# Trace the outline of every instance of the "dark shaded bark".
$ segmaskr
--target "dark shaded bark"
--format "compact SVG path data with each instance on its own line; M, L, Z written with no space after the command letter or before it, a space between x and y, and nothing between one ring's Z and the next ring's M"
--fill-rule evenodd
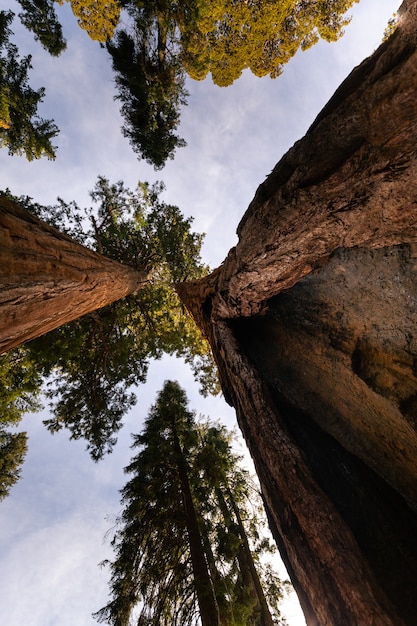
M147 279L147 274L108 259L80 245L5 198L0 198L0 353L41 335L61 325L122 298L143 286Z
M417 1L411 0L402 5L400 23L396 33L346 79L304 137L289 150L257 192L238 229L239 241L220 268L203 280L177 287L182 299L209 340L219 368L224 396L236 409L238 420L254 460L272 530L310 625L414 625L417 613L417 388L417 262Z

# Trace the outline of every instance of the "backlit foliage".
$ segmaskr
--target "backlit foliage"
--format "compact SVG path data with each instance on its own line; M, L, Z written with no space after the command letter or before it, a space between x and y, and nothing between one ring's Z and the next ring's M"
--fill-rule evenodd
M198 10L194 21L181 31L182 59L186 70L193 79L203 79L210 72L215 85L224 86L232 84L241 74L244 69L248 68L258 77L269 75L273 78L279 76L284 66L295 54L299 49L306 50L322 38L328 41L336 40L349 20L342 16L356 0L283 0L278 2L271 0L249 0L242 2L231 0L217 0L209 3L203 2L198 3Z
M118 23L120 15L121 7L119 0L64 0L70 3L72 10L78 21L79 26L86 31L91 39L101 42L105 42L112 38L115 28ZM56 0L61 4L65 1L63 0Z
M38 106L44 96L44 89L33 90L28 83L28 73L31 68L31 55L20 59L17 47L9 41L12 34L10 27L13 17L13 12L0 11L0 147L7 147L10 155L23 155L30 161L46 155L49 159L55 159L55 148L50 141L58 134L58 130L51 120L44 120L38 116Z
M85 438L92 456L96 461L105 453L111 451L124 414L135 404L136 398L129 388L145 381L151 359L159 359L165 354L175 355L189 364L204 394L218 391L217 377L208 344L202 337L194 322L183 308L175 290L175 282L204 276L209 269L201 262L200 251L203 236L191 231L191 219L184 217L177 207L162 202L159 197L163 189L162 185L139 184L135 191L128 190L121 181L113 185L102 176L91 194L94 206L83 212L73 203L65 203L62 199L56 207L35 206L28 198L19 198L18 202L54 226L103 255L148 273L149 282L137 293L65 325L30 343L29 348L41 374L49 380L47 394L51 400L53 416L45 422L50 431L55 432L64 427L69 428L73 439Z

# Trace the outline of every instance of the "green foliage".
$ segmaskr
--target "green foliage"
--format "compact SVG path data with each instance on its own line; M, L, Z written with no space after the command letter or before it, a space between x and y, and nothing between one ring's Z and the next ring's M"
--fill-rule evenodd
M186 101L187 94L184 88L184 75L175 58L167 54L160 30L152 31L152 25L149 25L150 30L136 28L133 35L123 30L117 32L114 42L108 42L107 48L111 56L118 89L118 98L122 103L121 112L124 118L123 134L128 138L132 147L137 154L157 169L162 168L168 158L172 158L176 147L185 146L185 142L175 132L180 119L179 109ZM152 35L156 36L156 42L153 41Z
M246 471L239 466L240 458L231 451L231 437L223 427L207 423L197 424L194 413L187 408L187 397L177 382L167 381L147 417L142 434L134 437L133 447L139 450L125 471L132 476L122 491L123 512L112 543L117 558L111 564L111 602L94 616L100 621L116 626L128 625L132 612L137 611L136 623L151 626L193 626L199 623L199 610L191 556L185 503L180 468L186 467L201 538L220 614L220 623L236 626L260 625L256 604L239 557L245 536L253 546L252 556L257 570L262 571L259 552L270 552L270 545L258 535L261 513L255 514L251 504L257 500ZM282 589L275 573L270 569L266 573L267 583L264 587L276 593L275 602L282 597ZM275 605L273 612L273 623L282 624L279 610ZM234 511L236 506L244 523L244 537Z
M55 148L50 141L57 135L58 130L51 120L45 120L39 117L37 113L38 104L44 99L44 88L34 91L28 84L28 72L31 67L31 57L27 56L20 60L17 47L8 40L13 32L9 29L13 18L13 12L0 11L0 147L7 147L10 155L25 155L29 161L45 156L51 159L55 159Z
M181 29L182 60L187 73L194 79L203 79L210 72L215 85L224 86L232 84L241 74L244 69L248 68L257 76L269 75L273 78L279 76L284 66L296 53L299 49L306 50L322 38L328 41L334 41L341 35L343 27L349 22L342 16L356 0L283 0L279 2L270 0L252 0L248 2L236 2L232 0L216 0L209 3L198 3L198 11L193 22Z
M26 349L21 347L0 356L0 500L6 497L20 475L20 467L23 462L27 448L27 437L25 432L11 432L8 427L17 427L24 413L39 410L38 399L41 381L34 364L31 360Z
M67 0L71 5L72 11L77 18L79 26L86 31L91 39L101 42L105 42L113 36L114 30L119 20L121 8L121 3L117 0ZM64 0L56 0L59 4L63 4Z
M15 433L11 433L0 427L0 501L9 495L11 487L16 483L20 476L20 469L25 457L27 449L27 436L25 432Z
M31 358L29 352L26 347L20 347L0 355L0 425L17 425L25 413L38 410L40 407L37 400L41 383L41 379L37 370L36 365Z
M282 71L283 67L300 49L305 50L322 38L328 41L337 40L349 20L343 17L346 11L356 0L251 0L245 3L232 0L216 0L209 2L192 0L170 3L160 0L149 2L124 0L123 5L127 11L131 21L115 34L114 40L106 44L112 57L122 114L125 120L123 132L138 155L158 169L163 167L168 158L173 158L175 149L186 144L175 132L180 122L180 108L187 103L187 94L184 88L185 71L191 78L199 80L211 73L213 81L220 86L231 85L247 67L257 76L269 75L275 79Z
M66 42L63 36L62 27L58 20L54 6L54 0L17 0L22 8L22 12L18 16L25 27L34 34L35 40L39 41L43 47L53 56L59 56L66 48Z
M95 40L105 43L111 58L124 122L122 131L139 157L160 170L186 142L177 134L181 107L187 104L188 94L184 87L186 74L199 81L210 73L216 85L229 86L248 68L256 75L278 77L284 66L300 49L305 50L322 38L333 42L343 33L343 27L350 21L343 16L356 0L252 0L245 2L230 0L214 0L208 3L201 0L184 0L169 3L164 0L68 0L80 26ZM55 153L51 141L59 130L50 120L41 120L36 117L37 106L44 96L44 90L33 91L27 84L27 73L31 66L29 56L19 62L16 47L8 42L11 13L2 12L0 20L0 47L5 53L0 59L0 145L8 145L10 154L25 154L29 160L44 155L54 159ZM18 0L23 10L19 15L23 23L52 55L58 55L65 47L61 26L56 17L52 0ZM117 30L121 9L125 9L123 26Z
M112 449L124 415L136 402L135 396L127 390L132 386L145 382L150 361L168 354L182 358L189 363L205 394L218 391L217 377L208 346L189 315L183 308L174 288L176 282L205 275L208 270L201 262L200 251L202 236L191 231L192 220L184 218L177 207L164 203L159 198L164 186L139 184L135 191L130 191L120 182L113 184L101 176L91 196L95 206L83 212L73 203L67 204L61 199L56 207L42 207L25 198L16 199L20 204L85 245L110 258L145 271L149 274L149 281L139 292L61 327L30 343L28 347L43 377L49 380L46 392L52 403L53 417L45 422L51 433L65 427L69 429L73 439L85 438L93 459L97 460Z

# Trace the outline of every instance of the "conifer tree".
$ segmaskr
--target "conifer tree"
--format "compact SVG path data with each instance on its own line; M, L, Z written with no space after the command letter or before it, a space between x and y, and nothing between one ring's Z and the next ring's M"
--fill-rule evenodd
M172 158L176 148L186 144L175 132L180 120L180 106L186 103L187 94L184 88L184 74L175 55L169 53L165 30L153 24L155 19L140 18L136 18L132 34L124 30L118 31L113 41L106 45L111 56L118 92L117 99L122 102L121 112L124 118L123 133L129 140L134 151L157 169L162 168L168 158Z
M253 593L254 577L247 569L260 570L258 556L248 547L255 542L260 550L269 551L269 545L260 541L258 535L259 518L251 512L248 499L250 489L246 474L238 465L238 457L231 452L230 439L224 428L196 422L195 414L188 409L186 394L176 382L167 381L148 415L142 434L135 436L133 447L140 450L125 470L132 476L122 491L123 512L113 541L116 557L111 565L111 602L95 615L98 621L114 626L126 626L133 614L137 623L152 626L193 626L199 623L223 626L269 626L280 623L279 609L270 611L267 601L265 612L260 609L260 596ZM241 549L245 550L248 566L243 567Z
M21 347L0 356L0 500L4 499L9 493L11 488L20 477L20 467L24 460L27 448L27 436L25 432L18 432L14 430L18 425L24 413L39 409L38 397L40 392L41 380L35 365L30 358L28 352L25 348Z
M7 147L10 155L23 155L30 161L46 155L49 159L55 159L55 148L50 141L58 134L58 129L52 121L40 118L37 113L38 105L44 98L44 89L33 90L28 83L28 72L31 68L31 55L19 59L18 50L16 46L10 42L11 31L10 27L13 17L13 12L0 11L0 147Z

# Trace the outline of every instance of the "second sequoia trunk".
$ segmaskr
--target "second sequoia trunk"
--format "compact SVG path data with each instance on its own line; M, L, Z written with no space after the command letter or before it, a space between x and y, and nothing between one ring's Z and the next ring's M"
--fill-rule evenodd
M0 198L0 353L46 333L61 325L133 293L145 284L148 278L146 272L141 272L106 258L82 246L5 198Z

